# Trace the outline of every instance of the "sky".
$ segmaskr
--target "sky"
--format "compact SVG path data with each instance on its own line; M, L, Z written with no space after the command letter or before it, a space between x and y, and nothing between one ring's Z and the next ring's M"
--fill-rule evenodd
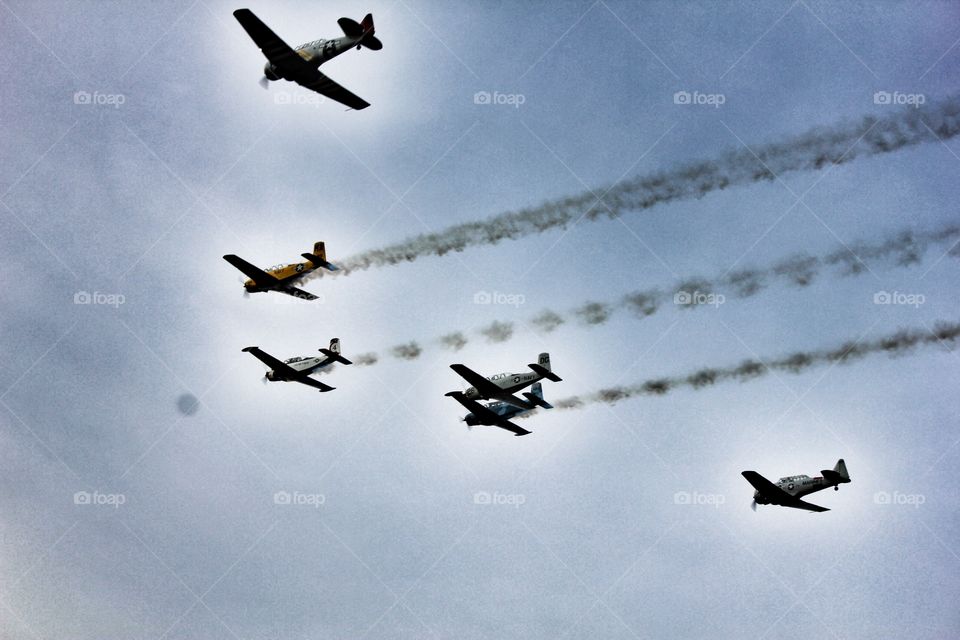
M945 104L960 88L960 10L954 2L701 2L259 2L248 6L291 45L340 34L336 19L373 14L383 51L348 51L321 70L373 105L356 113L283 81L259 88L264 59L231 14L238 6L211 0L160 2L0 0L3 141L0 147L0 338L0 637L13 639L530 638L954 637L960 632L960 505L951 472L960 464L960 354L936 339L908 350L620 400L538 412L521 423L533 433L520 439L493 427L465 428L462 408L443 394L466 386L447 366L458 361L480 372L521 371L545 350L562 382L543 384L549 402L608 388L878 340L904 329L930 335L958 319L956 231L905 260L901 250L876 257L863 250L913 232L917 238L957 224L960 142L951 136L748 183L452 253L306 281L314 303L265 292L244 297L240 274L220 257L233 252L262 267L293 260L322 239L334 264L411 238L573 196L598 195L623 179L673 172L686 165L841 131ZM753 490L739 473L750 468L772 479L830 468L844 458L853 482L808 498L831 511L817 513L751 504ZM262 383L265 367L240 349L254 344L279 357L313 354L335 336L354 363L319 376L337 390L323 394L294 383ZM798 284L777 269L788 261L840 253L864 265L856 274L823 262L812 280ZM630 292L660 291L660 306L647 316L617 305ZM746 268L770 274L760 291L742 296L727 277ZM593 324L574 312L591 301L617 308ZM546 308L567 320L551 332L532 322ZM675 304L674 293L688 289L711 298L704 305ZM484 334L494 321L514 328L509 338ZM455 331L467 340L457 351L439 341ZM414 358L395 356L395 347L415 342Z

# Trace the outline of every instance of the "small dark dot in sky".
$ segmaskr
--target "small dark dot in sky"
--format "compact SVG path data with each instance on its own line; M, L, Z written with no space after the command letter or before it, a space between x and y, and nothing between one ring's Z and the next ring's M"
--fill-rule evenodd
M187 393L180 396L177 401L178 410L184 415L190 416L195 414L199 408L199 400L194 395Z

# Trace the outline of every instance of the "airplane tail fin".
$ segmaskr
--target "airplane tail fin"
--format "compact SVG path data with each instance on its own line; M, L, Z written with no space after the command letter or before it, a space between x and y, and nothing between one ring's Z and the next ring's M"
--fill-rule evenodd
M563 380L552 372L549 353L541 353L538 358L538 364L529 364L528 367L542 377L555 382L559 382Z
M824 479L834 483L847 483L851 481L845 463L843 459L839 459L835 466L832 470L821 470Z
M315 243L312 253L304 253L300 255L309 260L316 265L332 271L338 270L337 266L327 261L326 257L325 244L322 240Z
M321 348L319 351L325 355L329 359L342 364L349 365L353 363L341 355L341 350L339 337L331 339L329 349Z
M533 404L545 409L553 409L552 405L545 401L542 388L542 384L538 382L532 386L530 392L524 392L523 395Z
M375 28L372 14L367 14L359 24L353 19L344 17L339 19L338 23L346 36L352 38L361 38L358 47L363 46L373 50L378 50L382 49L382 43L374 36Z

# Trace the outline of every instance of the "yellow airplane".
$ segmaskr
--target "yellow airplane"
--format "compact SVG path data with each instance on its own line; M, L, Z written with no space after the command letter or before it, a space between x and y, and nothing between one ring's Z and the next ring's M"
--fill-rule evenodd
M244 285L246 293L252 293L268 291L276 291L307 300L316 300L317 296L295 287L291 283L319 268L324 268L331 271L335 271L339 268L327 261L324 242L315 242L313 252L300 254L305 258L306 262L276 265L265 270L259 268L233 254L224 255L223 259L251 278L245 281Z

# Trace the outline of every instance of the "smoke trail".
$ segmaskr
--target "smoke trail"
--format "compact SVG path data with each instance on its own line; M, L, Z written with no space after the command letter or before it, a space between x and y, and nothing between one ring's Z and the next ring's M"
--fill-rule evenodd
M531 323L541 331L545 333L551 332L564 323L565 321L560 315L553 311L549 310L545 310L532 319Z
M438 340L441 344L444 347L454 351L458 351L466 345L468 341L464 334L458 331L442 336Z
M513 323L495 321L479 331L487 338L489 342L496 343L504 342L510 339L514 333L514 328Z
M418 358L422 354L422 349L418 343L414 341L392 347L391 352L394 357L406 360L413 360Z
M354 364L358 366L369 366L377 363L379 359L378 354L371 352L367 353L361 354L353 358Z
M613 308L608 304L597 302L590 302L572 311L579 319L581 323L588 326L602 324L606 322L613 312Z
M597 403L611 404L638 396L661 395L684 387L696 390L711 386L719 382L737 380L742 382L762 377L777 371L794 374L799 374L811 368L836 363L846 363L874 354L900 355L915 347L950 343L950 349L960 333L960 323L938 323L932 331L924 329L906 329L869 341L860 342L850 341L833 348L797 352L787 356L767 361L747 360L737 365L720 368L704 368L687 375L655 379L632 385L606 388L587 395L564 398L553 403L556 407L566 409Z
M538 206L499 214L488 219L456 225L439 232L416 236L396 244L372 250L338 261L341 275L354 271L412 261L425 256L440 256L474 246L488 245L564 227L583 217L592 220L617 217L627 212L646 210L658 204L699 197L716 190L772 179L789 172L820 169L828 165L847 163L857 158L892 152L912 145L951 138L960 132L960 98L951 97L920 108L909 108L881 118L869 116L856 123L813 129L802 135L749 150L730 151L713 159L680 165L673 169L636 177L611 186L544 203ZM317 269L309 278L322 277L326 272Z

